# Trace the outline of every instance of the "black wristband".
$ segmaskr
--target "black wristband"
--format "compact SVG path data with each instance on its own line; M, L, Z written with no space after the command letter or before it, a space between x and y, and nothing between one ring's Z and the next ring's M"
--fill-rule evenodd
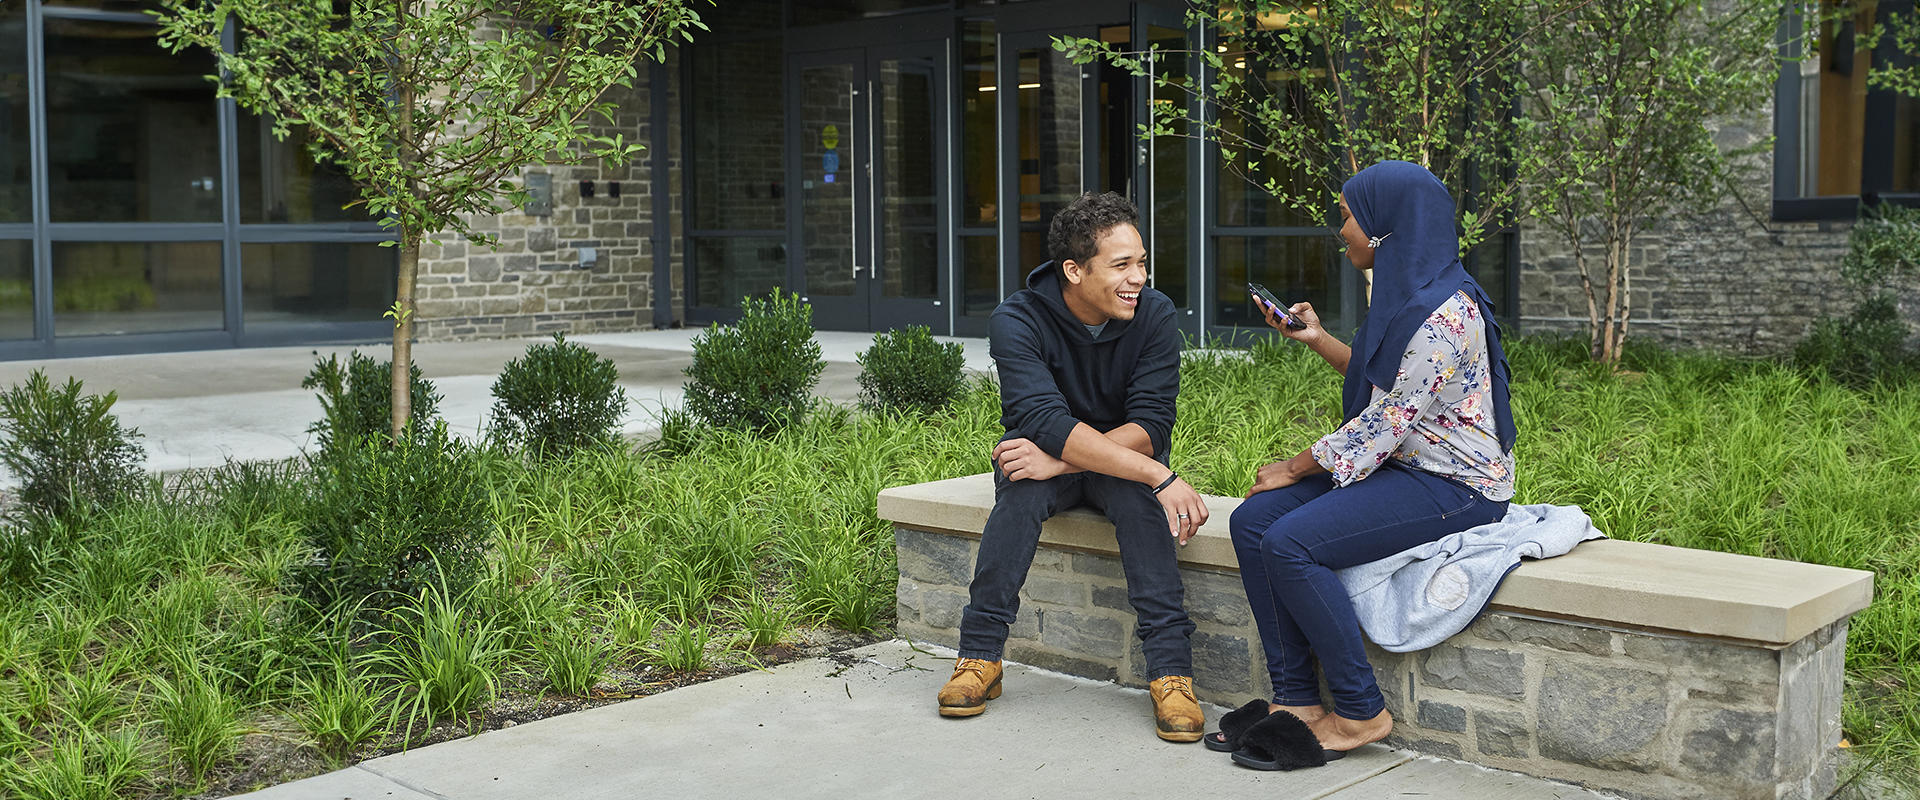
M1151 490L1156 495L1169 486L1178 478L1177 472L1170 471L1170 475L1158 485Z

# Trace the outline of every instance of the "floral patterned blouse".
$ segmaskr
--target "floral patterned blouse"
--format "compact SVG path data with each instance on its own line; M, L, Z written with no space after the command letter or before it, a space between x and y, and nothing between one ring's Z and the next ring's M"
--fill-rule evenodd
M1479 306L1461 291L1435 310L1408 344L1391 392L1374 387L1371 403L1364 411L1312 445L1312 456L1342 487L1365 478L1390 457L1406 465L1466 483L1490 500L1503 501L1513 497L1513 455L1501 452L1492 408L1492 375Z

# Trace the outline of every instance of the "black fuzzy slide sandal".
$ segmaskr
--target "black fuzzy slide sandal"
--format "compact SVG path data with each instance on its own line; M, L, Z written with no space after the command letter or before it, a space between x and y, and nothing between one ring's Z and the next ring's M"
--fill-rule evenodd
M1231 755L1232 761L1247 767L1264 771L1287 770L1320 766L1344 756L1344 752L1325 750L1306 724L1290 713L1276 713L1268 715L1245 732L1242 738L1242 747Z
M1203 736L1203 742L1207 748L1214 751L1230 753L1240 748L1242 738L1246 732L1267 715L1270 707L1268 701L1261 699L1253 699L1236 710L1225 713L1220 719L1220 730Z

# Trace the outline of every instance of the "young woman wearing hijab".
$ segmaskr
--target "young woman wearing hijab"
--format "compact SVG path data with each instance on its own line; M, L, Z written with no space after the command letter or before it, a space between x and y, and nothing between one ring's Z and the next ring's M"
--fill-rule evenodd
M1273 682L1273 701L1263 710L1251 702L1246 712L1267 722L1299 728L1293 721L1259 717L1286 712L1307 723L1328 758L1386 737L1393 726L1363 648L1362 631L1336 570L1378 560L1447 535L1502 519L1512 493L1514 424L1509 410L1508 371L1490 301L1459 261L1453 202L1444 185L1421 165L1389 160L1363 170L1342 186L1340 238L1354 267L1374 270L1370 309L1350 348L1325 331L1309 303L1299 303L1288 312L1307 327L1288 329L1267 309L1267 323L1310 348L1344 377L1343 425L1291 459L1261 466L1245 501L1231 517L1230 530ZM1331 714L1323 707L1310 656L1316 656L1331 695ZM1208 744L1227 750L1219 733Z

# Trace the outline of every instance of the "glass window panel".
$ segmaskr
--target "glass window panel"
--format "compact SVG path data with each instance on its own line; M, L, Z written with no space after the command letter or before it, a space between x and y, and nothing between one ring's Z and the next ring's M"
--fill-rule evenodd
M879 272L884 296L923 299L936 298L940 271L936 187L936 171L941 167L935 157L935 102L940 93L935 81L938 70L933 58L886 59L880 62L876 102L880 140L880 251Z
M1151 145L1152 195L1150 247L1154 286L1172 299L1178 308L1189 305L1188 261L1189 227L1187 180L1187 158L1188 140L1177 136L1154 136ZM1154 87L1152 98L1155 105L1185 106L1189 101L1189 94L1178 85L1188 74L1186 57L1182 55L1162 55L1153 60L1154 73L1176 82L1175 86ZM1148 29L1149 45L1160 50L1177 51L1186 49L1186 32L1153 26Z
M701 307L737 309L743 297L764 296L785 283L787 264L784 236L749 237L694 237L691 251L694 273L694 305Z
M709 27L713 36L777 32L782 28L782 0L729 0L724 3L713 6L699 4L692 7ZM778 42L765 42L778 51Z
M1508 288L1508 251L1513 245L1514 234L1509 233L1492 234L1470 251L1467 265L1471 274L1482 287L1494 305L1496 314L1501 320L1517 318L1517 309L1512 306Z
M1095 142L1094 174L1087 180L1087 191L1113 191L1139 204L1140 198L1134 187L1135 147L1142 145L1136 123L1134 105L1135 79L1129 71L1100 60L1083 68L1095 75L1096 109L1091 129ZM1101 40L1124 51L1132 50L1129 26L1111 26L1098 29Z
M850 297L858 287L854 269L865 264L855 256L855 181L863 174L859 166L866 156L856 150L853 121L854 109L853 65L841 63L806 67L800 71L800 140L797 152L803 174L800 231L807 295Z
M219 148L213 85L205 78L215 70L211 55L202 52L168 53L156 43L154 26L49 18L45 31L47 115L51 219L56 222L87 221L220 221Z
M1036 266L1045 260L1044 247L1045 231L1053 216L1082 193L1083 177L1081 121L1082 111L1082 84L1080 68L1052 49L1019 51L1018 58L1017 142L1019 161L1018 207L1023 266ZM1037 237L1040 245L1036 249L1029 240Z
M1866 83L1872 64L1871 52L1857 47L1865 42L1856 34L1871 24L1874 7L1865 4L1856 14L1819 27L1818 57L1801 61L1800 158L1799 192L1801 196L1847 196L1860 194L1866 123ZM1825 0L1820 11L1833 12L1838 6L1836 0Z
M33 280L32 273L33 253L32 242L27 240L0 241L0 339L29 339L34 337L33 323L32 292Z
M0 2L0 222L28 222L32 220L30 167L29 110L25 5L19 2Z
M793 15L795 25L809 25L841 22L914 10L950 7L952 0L803 0L794 4Z
M964 236L959 238L961 262L961 313L966 316L983 318L989 316L1002 299L999 286L997 236Z
M1920 192L1920 98L1902 96L1895 101L1894 128L1893 176L1889 191L1908 193Z
M968 20L964 25L961 47L961 168L962 172L959 223L962 227L991 227L997 219L998 165L995 41L994 27L991 21Z
M251 328L287 323L378 321L394 300L398 249L373 243L251 243L241 245L244 321Z
M1244 285L1250 281L1264 285L1285 303L1311 302L1326 329L1345 335L1347 324L1339 318L1339 275L1335 270L1352 268L1335 252L1332 238L1323 233L1309 236L1217 237L1217 287L1214 299L1216 325L1265 328L1264 318L1252 304Z
M221 245L217 242L158 243L58 242L53 243L54 325L56 336L212 330L222 329Z
M1230 163L1216 147L1218 226L1280 227L1324 225L1329 221L1323 214L1298 212L1263 187L1270 179L1288 191L1298 192L1312 189L1310 178L1297 170L1288 170L1269 162L1262 162L1256 152L1268 138L1257 127L1249 126L1242 115L1224 113L1219 121L1225 131L1218 139L1249 142L1248 146L1236 148ZM1252 108L1273 100L1303 115L1311 111L1306 89L1295 70L1262 63L1252 57L1252 52L1271 53L1282 50L1276 43L1256 47L1229 42L1222 54L1227 70L1243 80L1248 96L1237 99L1240 106Z
M149 10L160 10L162 6L161 0L42 0L43 5L56 8L71 8L126 13L138 13Z
M778 39L694 47L692 58L692 156L689 162L694 174L695 203L691 225L697 230L776 230L785 226L785 186L783 84L784 65L783 52ZM842 138L852 138L851 126L842 124Z
M359 193L340 166L316 163L307 147L308 137L304 129L295 127L284 141L276 139L265 119L243 112L238 115L238 153L242 223L284 223L373 221L363 206L346 207L359 199Z

